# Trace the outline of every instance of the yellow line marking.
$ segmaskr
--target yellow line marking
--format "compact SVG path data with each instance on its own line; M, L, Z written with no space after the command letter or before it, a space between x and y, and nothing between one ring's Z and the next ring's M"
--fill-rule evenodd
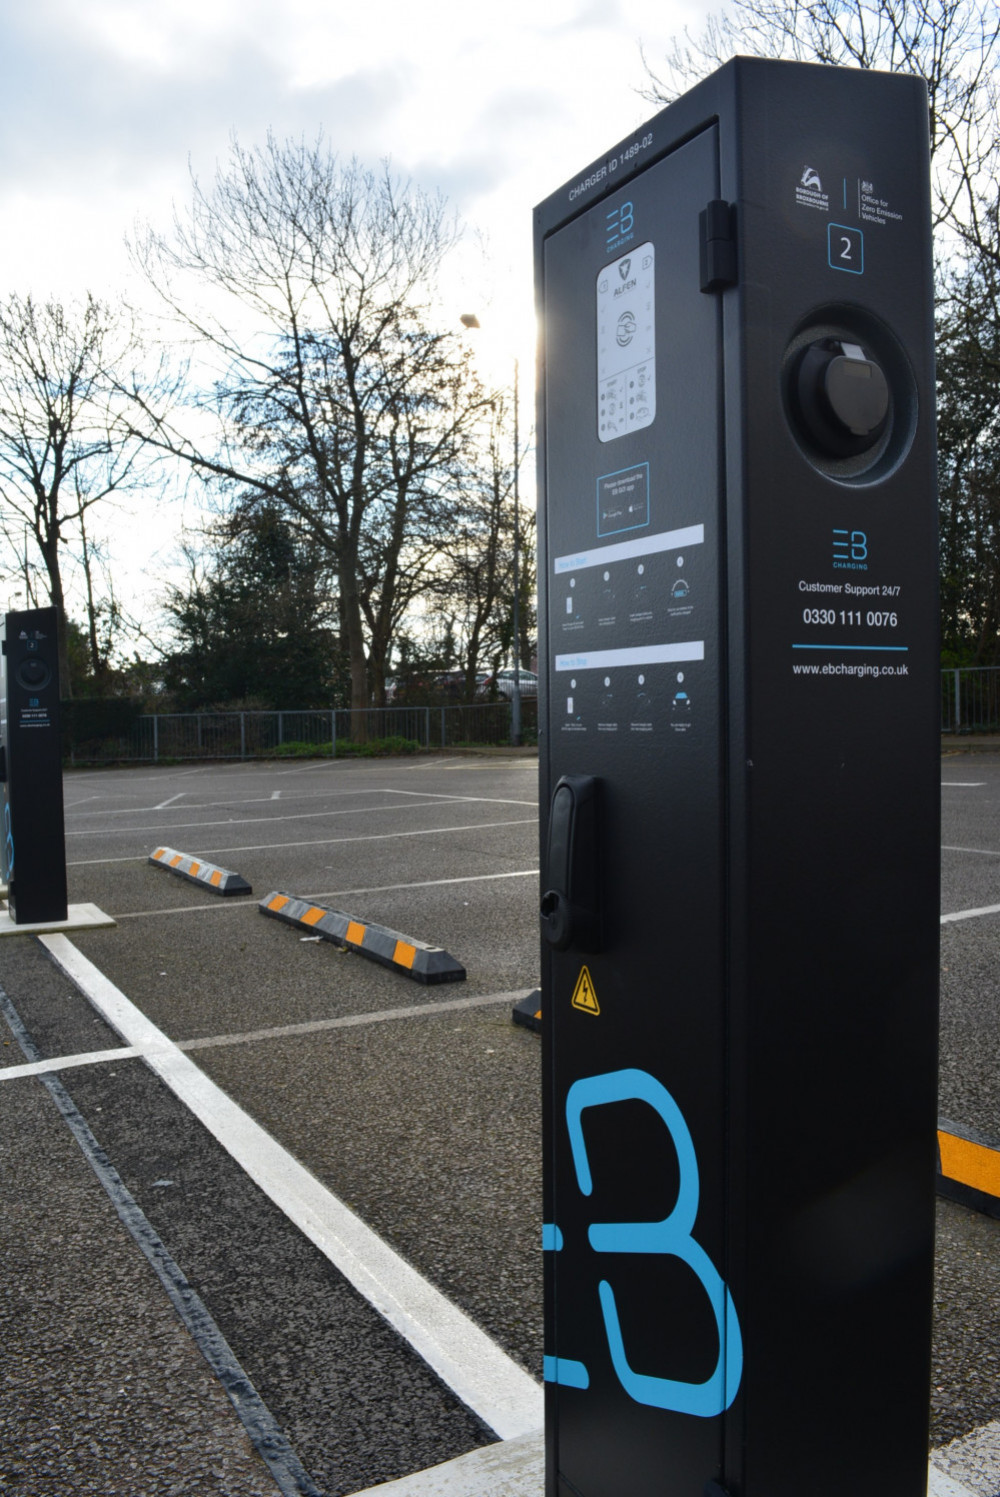
M282 895L278 895L268 903L268 908L273 911L279 911L289 903L289 898Z
M948 1178L988 1194L1000 1197L1000 1152L944 1132L938 1131L938 1138L941 1155L942 1174Z
M416 954L416 948L410 944L401 940L397 940L394 951L393 961L407 969L412 969Z
M302 922L310 926L314 926L328 912L322 908L313 906L308 909L301 917Z
M351 920L348 925L345 938L346 941L359 946L363 944L366 929L365 925L359 922Z

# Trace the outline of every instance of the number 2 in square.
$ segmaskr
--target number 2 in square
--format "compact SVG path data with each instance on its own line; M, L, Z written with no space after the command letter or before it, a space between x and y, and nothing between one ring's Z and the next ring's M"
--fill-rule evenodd
M828 227L828 262L831 268L855 274L862 274L864 269L864 244L862 231L856 228L830 223Z

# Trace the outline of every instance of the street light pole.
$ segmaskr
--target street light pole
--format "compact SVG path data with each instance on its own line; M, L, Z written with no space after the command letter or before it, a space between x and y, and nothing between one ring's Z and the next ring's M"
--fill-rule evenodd
M515 356L513 393L514 399L514 461L513 484L514 514L513 595L512 629L513 635L513 683L510 742L514 746L520 746L522 741L522 725L519 645L520 641L520 542L519 519L519 360ZM482 326L474 313L461 314L460 321L468 329L477 329Z

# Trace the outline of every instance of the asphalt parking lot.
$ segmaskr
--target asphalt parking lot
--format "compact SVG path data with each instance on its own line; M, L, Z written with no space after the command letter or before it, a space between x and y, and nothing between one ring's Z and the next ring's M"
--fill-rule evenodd
M0 979L9 1010L0 1059L4 1211L0 1228L0 1331L5 1354L0 1425L0 1491L119 1494L315 1492L340 1497L419 1471L529 1427L541 1360L540 1052L536 1036L510 1023L511 1002L538 982L536 760L432 757L401 761L286 763L76 772L65 780L70 902L93 902L116 918L116 928L1 945ZM941 1116L997 1138L1000 1096L1000 755L945 757L942 904L942 927ZM989 1454L991 1422L1000 1420L1000 1223L939 1201L938 1297L933 1394L933 1445L951 1443L948 1470L984 1497L1000 1488ZM339 1219L288 1214L299 1167L429 1286L423 1321L459 1310L458 1337L486 1332L500 1359L483 1381L512 1390L503 1410L419 1350L400 1319L342 1267ZM258 914L257 901L272 890L297 893L446 948L467 966L466 983L429 988ZM253 883L253 895L223 900L146 862L163 843L237 870ZM152 1024L165 1040L138 1039L107 1019L116 989L136 1026ZM220 1096L248 1123L237 1143ZM265 1157L251 1127L263 1127L277 1151ZM106 1189L82 1150L89 1137ZM37 1061L73 1057L42 1075Z

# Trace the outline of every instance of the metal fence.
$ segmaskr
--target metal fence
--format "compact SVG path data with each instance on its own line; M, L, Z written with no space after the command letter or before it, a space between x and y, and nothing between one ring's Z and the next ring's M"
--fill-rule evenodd
M941 730L946 733L1000 732L1000 667L981 667L977 668L957 668L942 671Z
M503 700L462 705L425 705L362 710L205 712L181 714L149 714L138 717L127 735L92 738L71 737L66 746L70 763L165 762L185 760L242 760L272 757L321 756L328 757L468 747L502 746L511 743L511 701ZM1000 732L1000 667L944 669L941 673L941 732L952 734ZM522 700L522 739L529 744L537 742L537 698L525 696Z
M511 736L511 702L506 699L468 705L387 707L362 710L204 712L180 714L151 714L138 717L127 735L69 741L68 756L72 764L124 762L173 762L185 760L241 760L279 757L329 757L402 753L431 749L507 745ZM525 742L535 742L537 731L537 700L522 699L522 737Z

